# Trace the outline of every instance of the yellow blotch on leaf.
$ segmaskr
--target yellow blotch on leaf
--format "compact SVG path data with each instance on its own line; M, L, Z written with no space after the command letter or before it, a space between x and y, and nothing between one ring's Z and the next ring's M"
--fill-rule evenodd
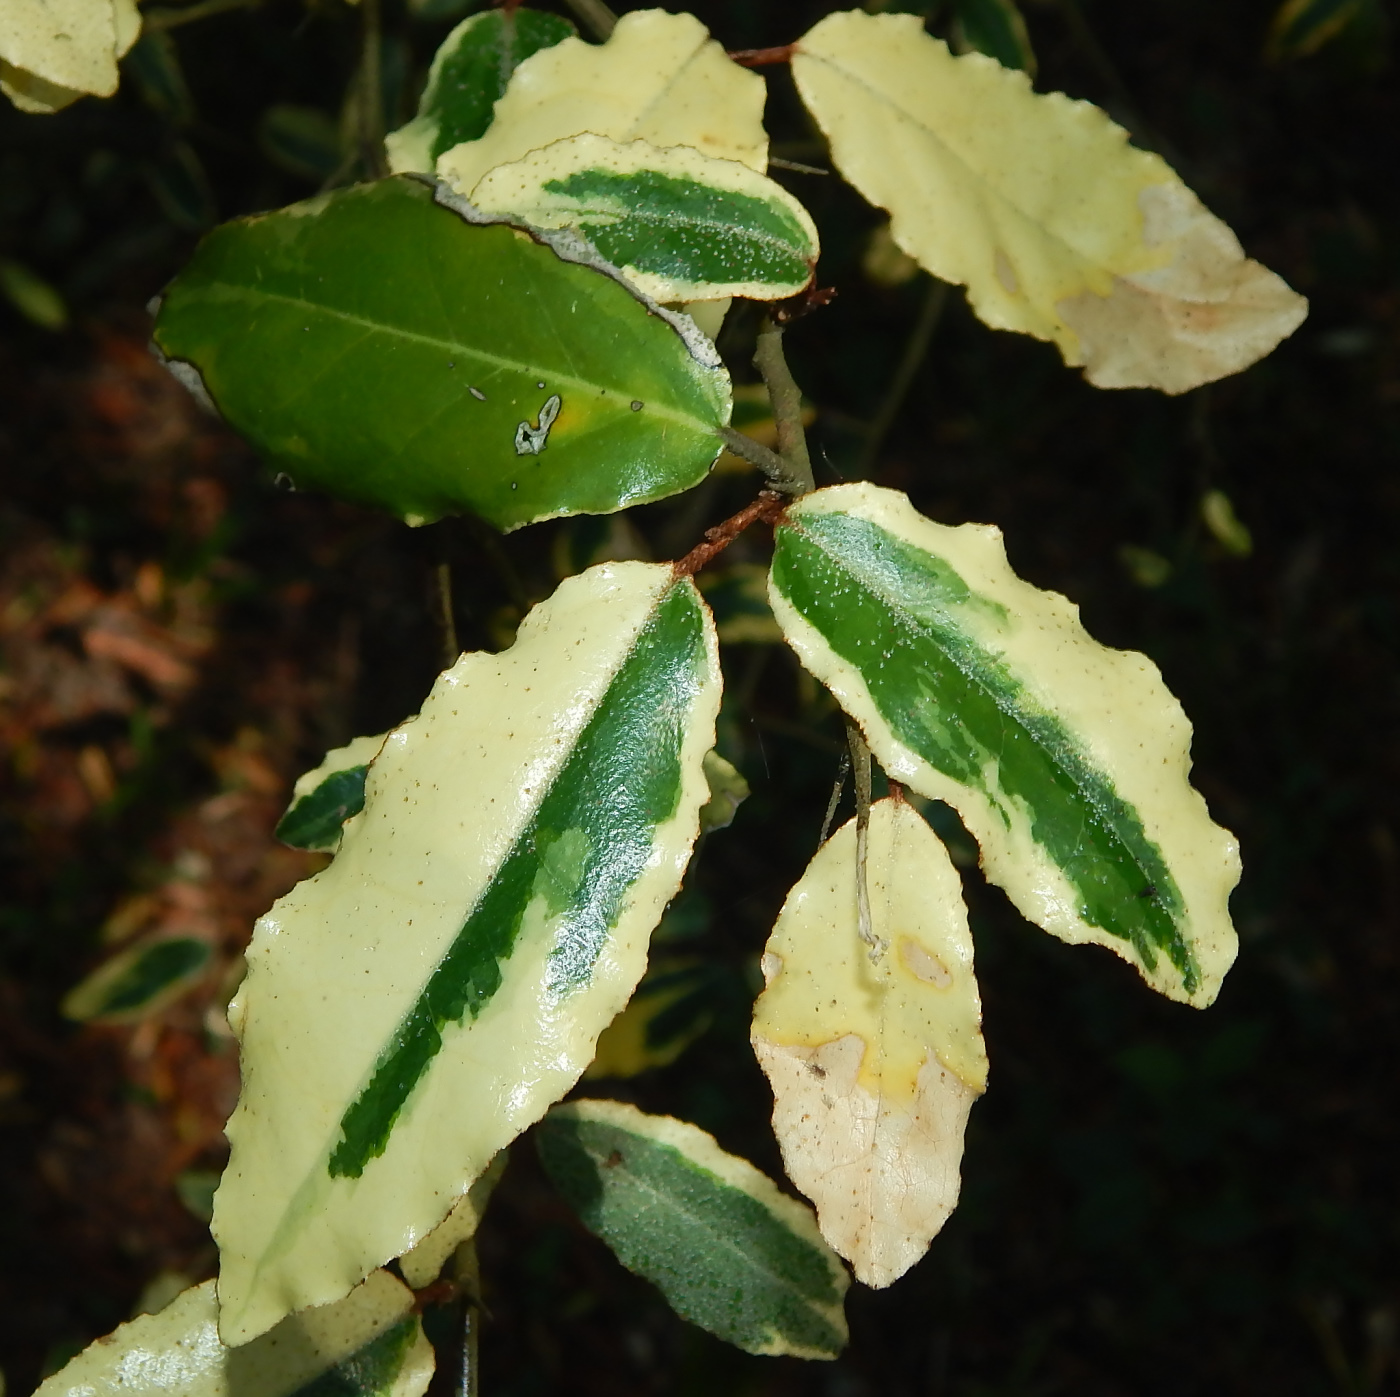
M470 191L488 172L552 143L587 132L621 142L644 140L661 147L689 146L710 157L738 162L762 174L767 166L767 137L761 122L766 91L762 78L732 62L694 16L646 9L622 15L607 43L598 46L573 37L529 57L514 71L485 136L442 153L436 172L460 191Z
M1126 133L1097 108L1059 93L1036 94L1028 77L976 52L956 57L912 15L830 14L799 42L791 64L801 95L830 140L834 163L867 199L891 212L894 241L933 275L967 287L970 303L985 324L1055 342L1068 365L1085 367L1087 379L1098 387L1153 387L1175 394L1239 371L1268 353L1303 321L1307 303L1270 270L1246 258L1233 231L1207 211L1159 156L1130 146Z
M132 47L142 27L135 0L5 0L0 7L0 90L23 112L53 114L85 95L111 96L119 85L118 60Z
M815 1203L822 1233L867 1285L888 1286L919 1259L956 1204L964 1132L971 1105L986 1086L987 1069L971 943L959 877L938 837L906 801L888 798L871 807L866 872L874 937L888 948L873 960L858 930L856 821L850 821L818 852L782 909L762 962L767 986L755 1005L751 1040L775 1093L774 1124L790 1179Z

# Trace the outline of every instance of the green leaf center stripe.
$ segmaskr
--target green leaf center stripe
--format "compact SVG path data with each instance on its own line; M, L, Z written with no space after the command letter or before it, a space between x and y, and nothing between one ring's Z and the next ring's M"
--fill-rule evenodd
M978 597L952 569L867 520L843 513L807 515L780 528L772 575L782 592L834 650L860 672L878 709L901 743L956 781L983 793L1011 827L1007 800L1023 803L1035 839L1078 892L1083 920L1133 944L1149 970L1161 949L1180 972L1188 994L1199 984L1199 968L1178 923L1183 900L1160 851L1147 835L1136 810L1118 795L1109 777L1094 766L1062 722L1041 708L1014 675L958 623L948 604L996 615L995 604Z
M151 945L104 996L99 1013L112 1014L140 1007L167 985L196 971L210 958L210 947L204 942L188 938L158 941Z
M780 1315L784 1337L832 1353L842 1348L845 1339L810 1308L812 1304L838 1305L842 1297L824 1255L775 1219L760 1201L687 1160L680 1151L602 1122L549 1118L541 1135L541 1149L550 1172L573 1176L570 1193L588 1225L601 1228L624 1264L655 1279L665 1272L691 1276L717 1250L735 1257L741 1268L787 1299ZM752 1330L760 1316L746 1313L756 1297L731 1280L730 1293L709 1296L715 1307L734 1310L730 1319L735 1328ZM563 1157L559 1146L569 1144L589 1160ZM616 1170L604 1191L597 1169ZM692 1241L677 1235L679 1221L693 1228ZM658 1221L654 1229L647 1225L648 1206ZM616 1214L619 1222L609 1226L602 1213Z
M544 183L544 190L581 202L579 212L589 218L609 217L619 220L610 226L590 226L590 237L611 261L631 262L645 249L651 270L662 264L666 273L697 281L720 281L737 269L751 276L758 271L781 279L808 273L809 263L800 251L809 241L806 231L778 205L733 191L712 189L699 182L645 170L625 175L595 167ZM643 230L684 235L701 229L714 237L684 246L656 245L643 236ZM757 268L743 259L746 252L762 249L769 257Z
M253 302L274 301L293 306L363 328L369 334L388 335L470 358L498 369L528 376L546 374L550 387L580 390L591 395L598 392L598 385L551 367L514 360L460 342L428 335L398 325L375 321L313 301L260 287L254 290L222 282L224 298L232 301L245 300ZM713 428L702 420L647 401L641 412L713 433ZM341 356L353 353L362 343L344 346ZM298 384L299 392L306 392L306 383Z
M412 1314L391 1327L353 1354L294 1391L291 1397L382 1397L390 1393L417 1334L419 1320Z
M677 809L682 780L680 750L687 717L705 672L706 652L701 607L689 585L675 585L659 603L550 788L429 979L418 1000L381 1053L366 1085L341 1120L341 1136L327 1162L330 1177L359 1177L370 1160L384 1153L397 1117L443 1043L446 1026L479 1015L503 983L503 968L521 935L548 935L554 944L548 972L561 994L586 982L629 889L651 856L655 832Z
M333 773L312 791L294 804L279 821L274 834L278 839L294 847L319 848L334 842L344 822L363 808L365 784L368 765L364 764Z
M799 46L798 53L808 61L825 65L850 82L864 89L874 101L889 108L902 123L930 137L947 156L958 164L970 182L989 187L996 200L1036 229L1037 233L1053 240L1073 256L1082 260L1093 261L1093 254L1077 247L1044 221L1039 215L1030 213L1017 202L1013 192L990 184L982 169L972 163L938 132L923 124L898 105L886 90L872 85L851 70L839 67L823 56L802 51ZM966 61L967 55L952 61ZM1006 69L1008 76L1015 70Z

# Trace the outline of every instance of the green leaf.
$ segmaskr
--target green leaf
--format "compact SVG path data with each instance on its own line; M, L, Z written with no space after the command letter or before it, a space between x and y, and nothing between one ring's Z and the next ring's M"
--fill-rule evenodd
M333 177L344 159L344 144L339 127L324 111L313 107L289 104L274 104L265 110L258 124L259 143L267 157L282 169L318 185Z
M194 117L194 106L173 37L166 31L150 30L143 34L123 60L123 68L135 81L146 104L167 120L178 125L186 125Z
M522 7L492 10L466 18L448 35L436 53L414 120L388 136L385 143L391 171L433 173L438 155L460 143L479 139L491 124L495 103L504 93L513 71L529 56L574 35L574 26L559 16Z
M233 1350L221 1344L217 1333L218 1305L214 1280L185 1291L157 1314L143 1315L94 1343L41 1385L34 1397L268 1397L423 1397L434 1371L433 1352L413 1311L413 1294L388 1272L378 1271L338 1304L290 1316L264 1337Z
M584 1075L584 1080L633 1077L649 1070L671 1065L714 1022L708 1003L714 968L695 958L656 958L654 937L653 954L646 974L626 1007L601 1034L593 1060Z
M729 416L728 380L710 345L683 320L642 302L613 276L564 258L509 226L476 226L435 201L432 187L405 175L337 192L278 212L228 223L207 237L165 298L155 328L156 344L169 359L193 364L215 404L297 484L392 510L414 524L469 509L504 529L569 513L603 513L687 489L703 478L721 448L716 431Z
M1251 532L1240 520L1228 495L1220 490L1214 489L1206 492L1200 503L1201 517L1208 530L1227 552L1237 557L1249 557L1253 550L1253 542Z
M69 317L67 307L61 294L50 284L23 263L9 258L0 258L0 292L20 314L32 324L46 330L59 331L67 326Z
M707 833L726 828L731 824L739 806L750 794L749 784L742 774L727 760L713 750L705 755L703 767L710 794L700 813L701 831Z
M536 1135L544 1168L590 1229L605 1241L626 1267L656 1284L679 1315L750 1353L832 1359L844 1348L848 1334L841 1304L849 1281L839 1261L822 1240L809 1210L780 1192L769 1179L744 1160L724 1152L706 1131L672 1118L647 1115L621 1102L585 1100L552 1109Z
M152 193L167 219L178 228L193 232L202 232L215 222L217 215L212 188L201 161L191 145L185 141L176 141L161 156L143 163L143 172Z
M852 819L823 845L785 902L761 961L767 987L755 1003L751 1041L774 1091L774 1124L788 1176L816 1205L822 1233L868 1286L887 1287L921 1258L957 1202L964 1131L971 1107L986 1085L987 1063L980 1028L980 1002L973 972L973 948L960 880L940 840L905 800L888 798L870 807L863 876L857 822ZM863 926L857 879L865 876L868 924Z
M1036 74L1037 64L1023 15L1014 0L954 0L955 19L954 30L959 52L978 51L995 59L1005 67L1024 71L1033 78Z
M648 938L682 878L708 792L702 759L713 744L720 683L713 626L693 584L665 564L605 564L569 580L525 618L510 651L467 654L438 680L421 713L391 733L368 771L364 810L346 824L334 863L281 900L258 924L248 953L249 973L229 1011L242 1044L243 1092L227 1130L233 1155L215 1203L213 1231L221 1249L221 1329L226 1341L245 1342L294 1308L336 1300L373 1267L408 1250L437 1225L499 1150L572 1086L592 1058L598 1035L628 1000L644 968Z
M108 959L66 996L61 1009L69 1019L110 1023L127 1023L141 1020L170 1004L203 975L211 953L209 945L200 939L160 935L143 941Z
M1238 947L1226 903L1240 872L1236 840L1209 819L1204 800L1188 783L1190 724L1149 659L1094 643L1065 598L1030 587L1011 572L998 530L981 525L941 526L919 515L902 494L865 484L819 490L789 510L777 533L770 592L777 621L803 661L863 728L872 750L892 777L955 807L981 846L983 868L1028 918L1067 941L1105 944L1136 965L1152 987L1200 1007L1212 1002Z
M1266 55L1275 60L1293 60L1313 55L1339 36L1371 8L1367 0L1285 0L1274 15L1266 46Z
M663 302L725 299L734 296L770 301L795 295L810 283L818 253L817 231L804 207L777 183L738 161L713 158L684 147L661 148L641 139L624 143L594 134L580 134L553 143L488 172L470 190L458 187L476 207L543 229L576 229L648 296Z
M369 764L382 748L387 734L354 738L348 745L329 752L318 767L299 778L294 787L292 801L276 827L276 838L293 847L316 851L333 851L338 843L344 822L363 808L365 780Z

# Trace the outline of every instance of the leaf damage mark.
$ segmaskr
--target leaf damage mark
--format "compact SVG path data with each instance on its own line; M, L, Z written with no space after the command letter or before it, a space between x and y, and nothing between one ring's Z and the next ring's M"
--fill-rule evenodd
M553 394L545 402L538 413L538 425L533 426L526 420L517 425L514 441L516 455L540 455L546 448L549 434L562 406L562 400L559 394Z

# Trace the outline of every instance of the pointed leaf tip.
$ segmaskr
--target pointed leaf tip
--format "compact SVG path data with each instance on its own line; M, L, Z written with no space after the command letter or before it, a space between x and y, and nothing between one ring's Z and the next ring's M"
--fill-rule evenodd
M919 16L848 11L827 16L798 43L791 65L800 93L830 141L836 166L867 199L890 212L896 243L936 277L966 286L972 307L987 325L1049 340L1099 388L1154 387L1175 394L1247 368L1294 331L1306 316L1307 303L1270 270L1246 258L1231 229L1207 211L1159 156L1130 146L1125 132L1097 108L1059 93L1035 94L1027 77L975 52L958 57L925 32Z
M604 564L566 581L526 617L509 651L464 655L435 685L420 714L389 734L367 774L364 810L347 822L334 863L281 900L258 924L248 952L249 973L229 1014L242 1044L243 1090L230 1125L231 1162L215 1201L213 1230L221 1249L221 1330L227 1342L245 1343L292 1309L334 1301L373 1268L421 1243L501 1148L572 1086L592 1058L599 1033L626 1003L644 969L648 937L680 884L710 792L702 763L713 742L720 685L714 627L695 587L666 564Z
M770 589L775 617L802 660L860 724L885 770L921 794L953 805L980 844L983 869L1028 918L1066 941L1105 944L1136 966L1154 989L1200 1007L1213 1001L1238 948L1227 899L1239 876L1238 843L1210 818L1203 799L1188 783L1190 724L1153 664L1140 654L1109 649L1090 639L1066 598L1031 587L1011 572L998 530L985 526L947 527L920 516L900 493L864 484L824 488L791 507L777 534Z
M848 1333L841 1304L850 1279L822 1240L808 1209L785 1195L749 1162L727 1153L704 1130L673 1118L649 1115L621 1102L582 1099L551 1110L537 1133L538 1148L547 1172L590 1229L607 1243L626 1267L656 1284L679 1315L751 1353L834 1359L845 1345Z

